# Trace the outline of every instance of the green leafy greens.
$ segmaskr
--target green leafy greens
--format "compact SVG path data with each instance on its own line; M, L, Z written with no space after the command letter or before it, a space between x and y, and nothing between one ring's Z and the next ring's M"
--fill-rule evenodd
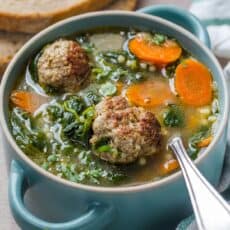
M152 38L152 42L157 45L160 45L164 43L167 39L167 37L165 35L156 33L157 34L154 34Z
M192 159L196 159L200 149L197 145L200 141L208 137L211 133L211 128L207 126L202 126L198 131L189 138L188 145L188 152L190 156Z
M96 61L97 65L92 69L92 72L94 76L96 81L99 83L104 83L109 80L116 82L119 81L125 82L129 84L131 83L138 82L146 78L146 73L142 71L139 71L139 67L138 62L135 58L131 57L130 57L128 53L124 51L113 51L109 52L102 52L98 53L96 57ZM129 56L129 65L126 64L128 63L119 63L118 60L119 55L123 55L126 60Z
M166 110L163 114L163 122L165 126L170 127L183 127L184 123L184 114L183 112L178 105L172 104L173 105L169 105Z
M91 134L91 127L94 116L94 106L89 106L87 107L83 99L79 96L71 95L62 100L53 101L43 110L34 117L18 108L13 108L11 115L10 121L12 129L12 133L17 143L23 151L46 170L70 181L91 184L105 184L109 185L119 183L126 177L119 167L114 165L110 165L94 156L88 146L89 139Z
M34 123L29 114L28 113L23 111L18 108L14 108L11 117L11 122L12 132L15 137L16 137L16 141L21 148L25 153L29 155L32 153L40 153L40 151L46 152L46 148L47 142L44 133L39 130L35 128Z
M79 144L83 146L87 145L89 137L90 137L91 130L91 126L94 116L94 107L92 106L86 108L86 106L84 102L80 97L76 96L70 96L62 103L56 103L56 105L49 106L47 110L49 115L52 119L52 122L57 123L62 125L63 133L73 142L77 144Z
M116 86L113 84L109 82L108 82L104 84L103 84L99 90L100 94L104 96L111 96L116 94L117 90Z

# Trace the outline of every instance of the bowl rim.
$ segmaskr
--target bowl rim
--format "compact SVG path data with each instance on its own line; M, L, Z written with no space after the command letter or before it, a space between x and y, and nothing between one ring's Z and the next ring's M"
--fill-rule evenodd
M220 75L221 81L223 82L224 108L223 115L219 126L215 136L212 142L198 158L194 161L196 165L202 162L216 144L223 133L227 125L229 102L226 79L225 78L220 64L210 50L203 44L191 33L183 28L169 21L156 16L149 15L138 12L129 12L117 10L113 11L101 11L79 15L66 19L55 24L38 33L23 46L15 56L7 68L3 76L0 88L0 106L3 116L0 116L0 123L4 134L8 142L19 157L19 159L26 163L40 175L52 181L74 189L79 189L91 192L106 193L129 193L140 192L146 190L159 188L175 181L182 177L181 170L156 181L151 181L138 185L111 187L88 185L69 181L61 178L45 170L30 159L19 147L16 143L7 125L9 121L7 119L3 111L8 108L4 108L4 96L5 90L11 71L19 58L23 55L25 49L32 46L35 43L44 35L53 31L60 27L62 27L71 22L85 19L90 17L107 16L113 15L114 17L125 16L130 16L139 18L143 20L152 20L167 26L178 32L182 33L188 37L204 51L208 54L210 58L215 65Z

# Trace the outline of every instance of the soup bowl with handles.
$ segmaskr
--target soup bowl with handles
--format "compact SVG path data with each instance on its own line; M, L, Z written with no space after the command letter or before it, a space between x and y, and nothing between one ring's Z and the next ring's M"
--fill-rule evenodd
M90 13L70 18L60 22L44 30L31 39L16 55L6 70L1 84L0 105L1 113L0 120L4 135L4 145L9 171L9 202L12 213L19 226L23 229L43 229L62 230L85 229L172 229L178 221L191 213L191 207L181 172L177 172L162 179L134 186L106 187L85 185L71 182L60 178L49 173L30 160L15 143L10 131L8 106L10 93L19 74L30 58L46 44L60 37L66 36L81 31L85 31L100 27L123 27L128 28L133 27L142 30L156 31L174 37L199 60L209 67L219 88L220 117L214 139L204 152L195 160L197 166L212 184L217 185L220 177L225 152L229 101L226 84L221 67L216 59L209 49L209 39L206 31L197 19L186 11L169 6L155 6L142 9L141 12L130 12L114 11Z

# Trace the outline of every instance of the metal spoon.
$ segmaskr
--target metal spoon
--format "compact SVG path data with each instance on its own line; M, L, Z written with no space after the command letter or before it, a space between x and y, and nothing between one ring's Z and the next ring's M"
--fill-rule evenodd
M185 149L180 137L174 137L168 141L168 145L174 152L179 162L187 187L190 197L195 215L197 224L199 230L230 230L230 207L227 203L207 180L203 177L189 157Z

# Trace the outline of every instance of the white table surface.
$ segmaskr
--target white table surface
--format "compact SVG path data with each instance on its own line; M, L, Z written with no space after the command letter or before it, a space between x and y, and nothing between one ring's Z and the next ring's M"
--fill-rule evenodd
M19 230L19 228L16 224L10 212L8 203L7 192L8 180L6 167L4 155L5 154L3 150L2 134L1 127L0 129L0 179L0 230ZM172 4L176 4L182 7L188 7L189 5L189 0L139 0L138 5L137 7L141 7L153 4L161 3L168 4L168 3Z

